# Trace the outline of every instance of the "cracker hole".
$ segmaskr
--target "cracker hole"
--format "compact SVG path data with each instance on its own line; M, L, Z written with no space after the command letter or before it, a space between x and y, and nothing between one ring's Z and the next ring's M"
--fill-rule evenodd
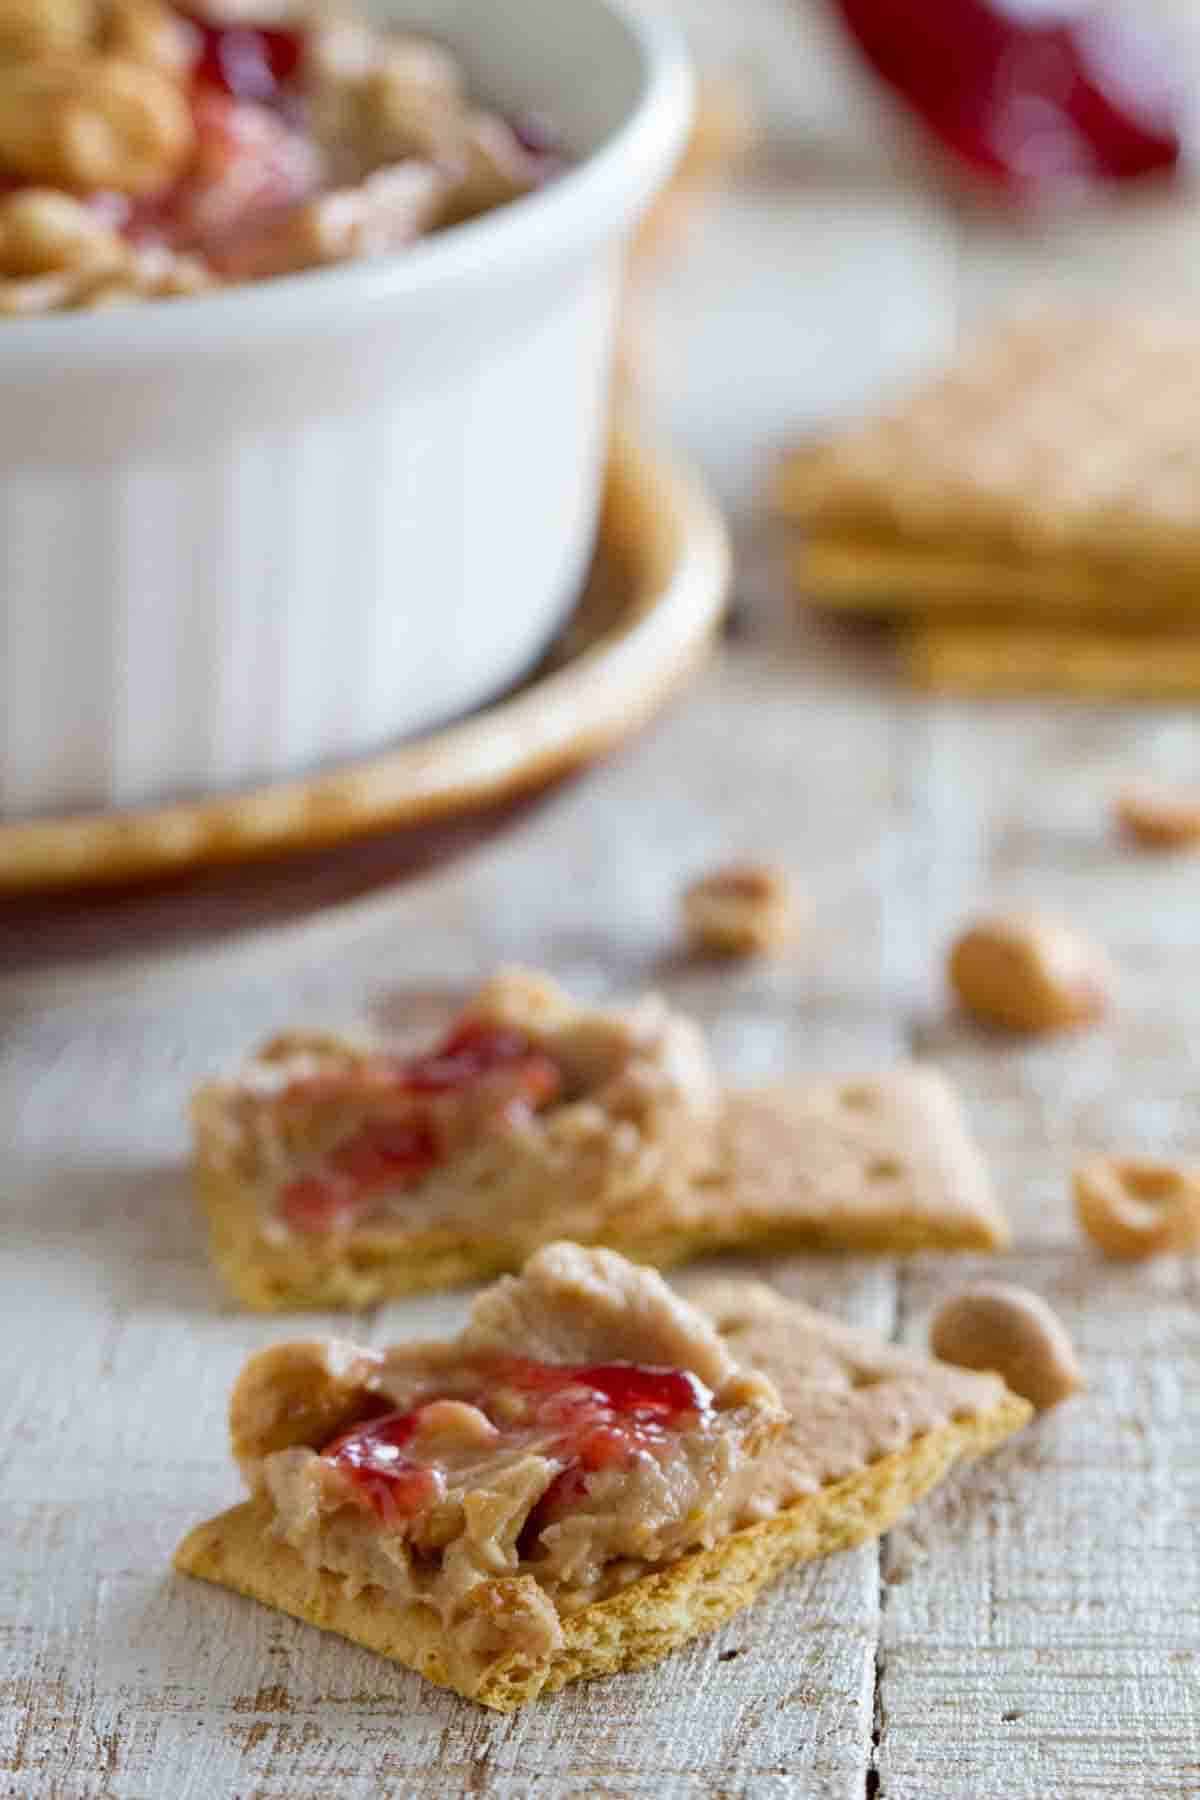
M841 1089L839 1097L842 1105L849 1110L859 1112L868 1112L876 1109L878 1101L875 1091L867 1086L859 1085L851 1085Z
M903 1165L896 1157L884 1156L873 1159L866 1167L866 1178L871 1181L899 1180L903 1173Z

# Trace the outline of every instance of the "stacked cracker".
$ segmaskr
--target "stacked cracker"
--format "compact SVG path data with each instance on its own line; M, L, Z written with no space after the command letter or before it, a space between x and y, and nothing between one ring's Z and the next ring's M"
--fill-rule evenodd
M1190 697L1200 692L1200 326L1183 318L1055 312L998 327L942 374L881 415L786 459L776 493L782 512L805 528L796 571L805 597L822 607L890 618L896 624L905 670L915 683L936 690L990 693L1041 689L1106 697Z

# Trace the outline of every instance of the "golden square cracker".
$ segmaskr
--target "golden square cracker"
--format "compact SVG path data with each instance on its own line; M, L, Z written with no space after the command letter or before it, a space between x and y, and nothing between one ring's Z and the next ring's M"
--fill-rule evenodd
M1200 631L1137 633L1092 628L1073 630L1025 624L994 625L929 622L905 626L900 643L903 670L914 685L936 692L989 695L1053 692L1093 699L1174 701L1200 698Z
M724 1247L767 1247L906 1252L927 1249L998 1249L1008 1242L1007 1221L993 1194L986 1166L971 1137L953 1088L936 1070L914 1066L856 1079L800 1080L729 1095L723 1128L724 1164L720 1180L699 1191L699 1226Z
M1191 318L1061 311L1002 325L887 412L788 457L779 472L776 497L781 510L807 527L817 549L802 578L807 592L846 603L856 581L884 607L938 610L960 604L1089 614L1196 612L1193 581L1200 541L1200 326Z
M805 601L829 611L940 621L950 619L992 624L1005 619L1027 625L1038 619L1074 627L1093 622L1122 630L1180 628L1196 610L1197 590L1190 578L1171 583L1153 576L1086 566L1061 555L1022 562L972 552L971 547L911 546L890 543L813 538L793 558L794 580Z
M619 1591L562 1618L562 1645L540 1660L510 1653L494 1662L469 1698L503 1712L578 1680L653 1664L690 1639L709 1633L752 1602L766 1583L789 1567L878 1536L958 1462L984 1454L1021 1426L1032 1410L996 1377L951 1368L835 1322L756 1283L733 1280L697 1285L690 1296L712 1319L744 1366L760 1367L773 1377L794 1419L779 1449L781 1479L804 1489L775 1512L737 1530L718 1544L647 1572ZM288 1545L271 1534L271 1509L261 1498L245 1503L192 1530L175 1554L176 1568L263 1602L390 1658L441 1686L455 1686L445 1630L431 1609L391 1603L382 1589L369 1587L354 1595L328 1570L309 1568Z

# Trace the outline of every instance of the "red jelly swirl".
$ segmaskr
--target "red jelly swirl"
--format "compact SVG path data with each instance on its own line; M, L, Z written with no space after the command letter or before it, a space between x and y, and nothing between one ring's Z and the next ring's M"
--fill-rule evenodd
M191 74L197 83L216 88L235 99L270 104L277 102L299 74L306 48L306 34L300 30L275 26L219 23L209 19L203 11L180 7L180 11L195 35L196 51Z
M445 1397L467 1402L486 1415L496 1430L495 1450L519 1449L522 1443L536 1441L541 1451L564 1465L527 1519L518 1547L522 1556L530 1555L542 1530L584 1498L590 1475L609 1468L629 1468L637 1457L663 1448L673 1436L711 1415L713 1398L705 1384L688 1371L622 1362L576 1366L504 1358L479 1367L480 1389L425 1397L420 1406L371 1418L342 1433L320 1452L351 1482L380 1519L392 1521L422 1513L446 1491L445 1473L436 1462L425 1462L406 1453L428 1406ZM492 1397L501 1388L506 1392L504 1409L494 1408Z
M452 1096L486 1092L497 1115L538 1110L552 1103L562 1090L559 1066L523 1032L468 1018L429 1054L406 1059L379 1058L350 1072L316 1076L291 1084L282 1101L367 1100L385 1109L378 1118L366 1118L322 1159L320 1165L287 1182L278 1196L281 1215L293 1229L308 1232L345 1229L377 1193L415 1185L444 1159L441 1109Z

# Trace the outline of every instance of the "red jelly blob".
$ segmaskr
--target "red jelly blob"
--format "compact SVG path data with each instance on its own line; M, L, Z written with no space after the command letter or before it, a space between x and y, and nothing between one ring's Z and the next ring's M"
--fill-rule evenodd
M165 193L132 203L123 229L136 244L163 244L207 254L248 223L286 208L314 192L322 177L319 152L303 133L291 129L281 113L258 104L237 101L211 85L194 86L190 100L196 136L195 153L185 176Z
M452 1394L488 1415L498 1432L498 1451L534 1442L564 1465L527 1519L518 1547L522 1555L529 1554L542 1530L584 1497L590 1474L603 1469L629 1467L636 1456L664 1445L671 1435L709 1415L713 1398L706 1385L688 1371L625 1363L572 1366L506 1358L478 1366L479 1389ZM339 1435L320 1452L346 1475L381 1517L413 1516L441 1497L447 1484L438 1464L419 1462L404 1453L416 1432L424 1408L443 1395L431 1394L418 1407L373 1418ZM508 1391L503 1411L492 1410L491 1398L501 1386ZM512 1405L514 1392L523 1404Z
M938 140L973 171L995 185L1026 194L1174 171L1182 156L1183 97L1164 45L1145 31L1089 5L1023 0L837 0L838 9L871 66L913 109Z
M281 1188L278 1206L291 1228L307 1232L345 1229L354 1223L372 1194L382 1188L401 1187L421 1180L440 1160L436 1140L426 1120L412 1119L369 1121L334 1149L321 1169L295 1178Z
M527 1517L517 1543L521 1558L533 1556L542 1531L577 1506L588 1493L590 1475L605 1468L628 1467L636 1455L665 1444L670 1434L702 1419L711 1411L712 1393L688 1371L621 1363L547 1371L547 1365L525 1363L508 1380L540 1384L547 1399L539 1411L562 1426L554 1449L566 1462Z
M403 1454L403 1448L415 1433L420 1409L405 1413L393 1412L343 1433L320 1453L352 1480L364 1498L383 1519L407 1518L423 1511L438 1500L445 1491L444 1477L435 1466L417 1463Z
M184 14L197 33L198 48L192 74L196 81L216 88L237 99L269 104L277 99L298 71L305 51L305 34L298 30L264 26L228 25L217 24L188 11Z
M284 1185L279 1194L278 1204L281 1215L290 1228L303 1232L328 1232L349 1227L354 1223L360 1210L358 1199L347 1184L318 1174L296 1177Z
M412 1058L402 1065L401 1081L414 1093L444 1093L462 1089L496 1072L509 1070L519 1077L520 1096L533 1106L544 1104L555 1096L561 1084L560 1072L550 1058L536 1049L525 1033L476 1020L468 1020L456 1028L438 1048L427 1056Z
M485 1107L500 1115L538 1109L555 1101L562 1087L560 1068L522 1032L468 1019L430 1054L409 1059L380 1058L346 1073L322 1074L292 1082L281 1097L282 1104L379 1104L382 1116L365 1120L323 1157L320 1166L285 1184L278 1196L281 1215L294 1230L317 1232L347 1228L374 1193L415 1184L442 1161L443 1111L437 1103L458 1094L482 1093Z
M331 1170L345 1177L362 1191L392 1183L399 1179L421 1177L438 1162L439 1152L434 1134L427 1120L418 1117L411 1119L369 1121L331 1152L327 1163Z

